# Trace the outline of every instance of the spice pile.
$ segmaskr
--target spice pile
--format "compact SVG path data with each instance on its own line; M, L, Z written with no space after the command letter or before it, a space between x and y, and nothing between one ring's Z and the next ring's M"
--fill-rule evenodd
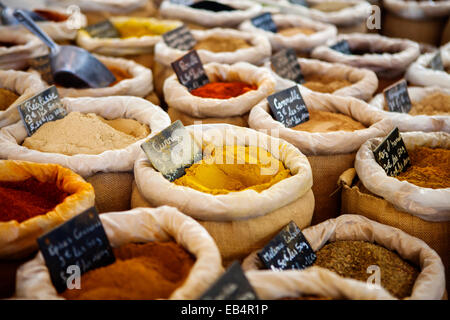
M408 150L409 158L410 156L411 165L407 170L395 177L402 181L407 181L420 187L427 188L437 189L450 187L450 150L439 148L433 149L426 147L418 147L412 150Z
M315 132L322 132L345 131L353 131L367 128L362 124L354 120L350 117L346 115L342 114L324 111L309 109L309 120L294 127L292 129L300 131Z
M450 115L450 95L437 92L432 94L431 94L424 98L418 102L413 103L409 114L414 115Z
M76 300L142 300L167 299L179 287L183 284L195 262L194 258L183 248L174 242L150 242L143 244L129 244L113 249L116 260L113 264L100 268L92 270L82 275L81 280L82 285L80 290L66 290L62 295L65 299Z
M305 77L305 81L302 85L314 91L324 93L332 93L344 87L352 85L352 83L345 79L337 79L323 75L318 75L312 74Z
M2 88L0 88L0 111L6 110L12 103L17 100L19 96L15 93L9 90Z
M217 53L222 52L233 52L237 50L252 47L244 39L228 37L211 36L202 40L199 40L194 47L195 50L205 50Z
M34 178L31 178L24 181L0 181L0 222L5 222L15 220L20 223L35 216L42 215L54 209L58 204L62 203L69 194L61 190L53 183L45 182L41 182Z
M203 86L198 88L191 91L190 92L192 95L204 98L223 99L228 99L239 96L253 90L257 90L257 86L255 85L237 81L231 82L217 82L209 83Z
M122 39L134 37L153 36L158 36L163 34L175 28L177 26L173 24L163 23L155 19L141 18L129 18L129 19L118 21L114 21L114 25L118 31Z
M310 28L296 27L288 27L290 28L285 28L279 31L278 33L285 36L290 37L288 36L293 36L297 34L301 34L308 35L314 34L316 32L315 30Z
M322 2L317 4L313 4L310 8L315 9L324 12L334 12L342 10L353 6L355 5L351 3L332 1L328 1L326 2Z

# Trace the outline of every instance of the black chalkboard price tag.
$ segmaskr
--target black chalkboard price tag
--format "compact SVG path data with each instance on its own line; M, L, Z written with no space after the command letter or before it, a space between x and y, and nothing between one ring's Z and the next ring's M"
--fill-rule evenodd
M67 270L71 266L78 266L81 274L93 269L108 265L114 262L115 258L102 224L100 220L96 208L92 207L37 239L38 245L43 255L53 283L58 292L60 293L67 289L67 284L69 275Z
M171 3L178 5L190 6L191 5L194 3L193 0L170 0Z
M288 225L283 228L257 255L263 263L266 268L276 271L293 269L298 270L304 269L312 265L315 261L317 257L306 238L296 224L292 220Z
M307 0L289 0L290 3L296 5L300 5L306 7L308 7L308 5L306 1Z
M271 95L267 98L271 111L277 121L284 123L285 127L290 128L309 120L309 113L304 101L299 90L298 86L293 86L293 87L286 89Z
M400 135L398 128L394 128L373 151L376 162L384 169L388 176L396 176L407 169L411 165L408 153L406 147L402 138Z
M300 65L298 62L295 50L293 48L289 48L280 51L271 57L271 63L274 70L278 75L282 77L296 82L297 83L301 84L305 81L302 74Z
M262 14L251 19L251 23L256 27L270 32L276 33L277 31L277 27L274 21L273 21L271 13L267 12Z
M444 67L440 50L433 56L433 57L431 61L430 62L430 66L433 70L444 71Z
M390 112L394 112L407 113L411 110L411 103L407 87L407 83L405 80L401 80L384 90L384 95L386 103Z
M181 50L191 50L195 46L196 42L192 34L188 28L184 25L172 30L167 32L163 34L163 39L166 44L170 47L175 48Z
M66 110L62 106L57 90L55 86L52 86L25 101L17 106L19 113L28 133L29 137L44 124L48 122L64 118L67 114Z
M200 297L200 300L258 300L257 295L243 272L242 268L238 262L234 262L220 278Z
M203 65L195 49L188 53L182 57L175 61L171 63L172 67L175 72L180 83L184 85L190 91L200 87L210 82L208 77L205 72Z
M40 73L42 79L48 84L53 84L54 82L51 65L50 58L49 54L30 59L29 62L31 68L34 69Z
M331 46L329 47L332 49L336 51L340 52L344 54L351 55L352 53L350 49L349 44L346 40L342 40Z
M179 119L158 134L144 142L141 146L155 169L162 173L165 178L172 182L185 174L185 170L192 165L192 164L201 160L203 155L201 147L196 142L185 128Z
M89 34L92 38L120 38L120 34L116 27L112 24L110 20L105 20L88 26L84 28Z

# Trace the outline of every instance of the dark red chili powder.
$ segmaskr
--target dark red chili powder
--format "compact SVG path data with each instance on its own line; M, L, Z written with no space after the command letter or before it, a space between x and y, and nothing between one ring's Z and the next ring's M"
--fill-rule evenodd
M217 82L209 83L203 86L198 88L191 91L190 92L192 95L197 96L204 98L227 99L239 96L249 91L258 89L256 85L248 84L243 82L235 81L233 82Z
M53 183L45 182L41 182L34 178L31 178L24 181L0 181L0 222L5 222L13 220L16 220L20 223L35 216L45 214L52 210L66 198L69 194L57 188L57 186Z

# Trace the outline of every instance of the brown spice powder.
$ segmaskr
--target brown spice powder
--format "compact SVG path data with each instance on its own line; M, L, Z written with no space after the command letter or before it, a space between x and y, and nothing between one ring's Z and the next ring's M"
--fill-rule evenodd
M294 127L292 129L300 131L315 132L322 132L345 131L353 131L367 128L362 124L354 120L350 117L343 114L317 110L309 109L310 120L309 120Z
M337 79L329 77L325 75L317 75L314 74L305 76L305 81L302 85L314 91L324 93L332 93L344 87L352 85L352 83L345 79Z
M414 115L450 115L450 95L439 92L434 93L429 95L424 98L418 102L412 103L412 107L409 114Z
M151 242L143 244L129 244L113 249L116 260L113 264L86 272L81 278L81 290L66 290L62 295L65 299L78 300L138 300L167 299L179 287L183 284L195 262L194 258L183 248L174 242Z
M118 67L113 66L109 66L108 68L115 77L116 79L114 82L109 85L111 87L123 80L132 78L132 76L125 70Z
M278 31L278 33L284 36L290 37L298 34L310 35L315 33L317 31L315 30L310 28L298 27L288 27Z
M201 49L217 53L222 52L233 52L237 50L252 47L244 39L236 38L224 37L213 36L200 40L199 40L194 47L194 49L199 50Z
M10 105L16 101L19 97L17 94L12 91L2 88L0 88L0 111L6 110Z
M403 259L397 254L385 248L378 245L363 241L336 241L328 244L316 252L317 258L315 265L326 268L335 272L341 276L351 278L366 282L370 275L366 269L373 264L380 268L381 276L381 286L391 293L391 294L400 299L410 296L415 282L419 274L419 270Z
M410 156L411 166L406 171L396 176L397 179L403 181L407 181L420 187L427 188L437 189L450 187L450 150L439 148L433 149L426 147L418 147L412 150L408 150L409 158Z

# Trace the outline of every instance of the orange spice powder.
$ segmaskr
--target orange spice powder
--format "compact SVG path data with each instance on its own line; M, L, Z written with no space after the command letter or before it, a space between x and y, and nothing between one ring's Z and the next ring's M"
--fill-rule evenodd
M239 96L253 90L257 90L257 86L255 85L237 81L231 82L217 82L209 83L190 92L192 95L204 98L227 99Z

